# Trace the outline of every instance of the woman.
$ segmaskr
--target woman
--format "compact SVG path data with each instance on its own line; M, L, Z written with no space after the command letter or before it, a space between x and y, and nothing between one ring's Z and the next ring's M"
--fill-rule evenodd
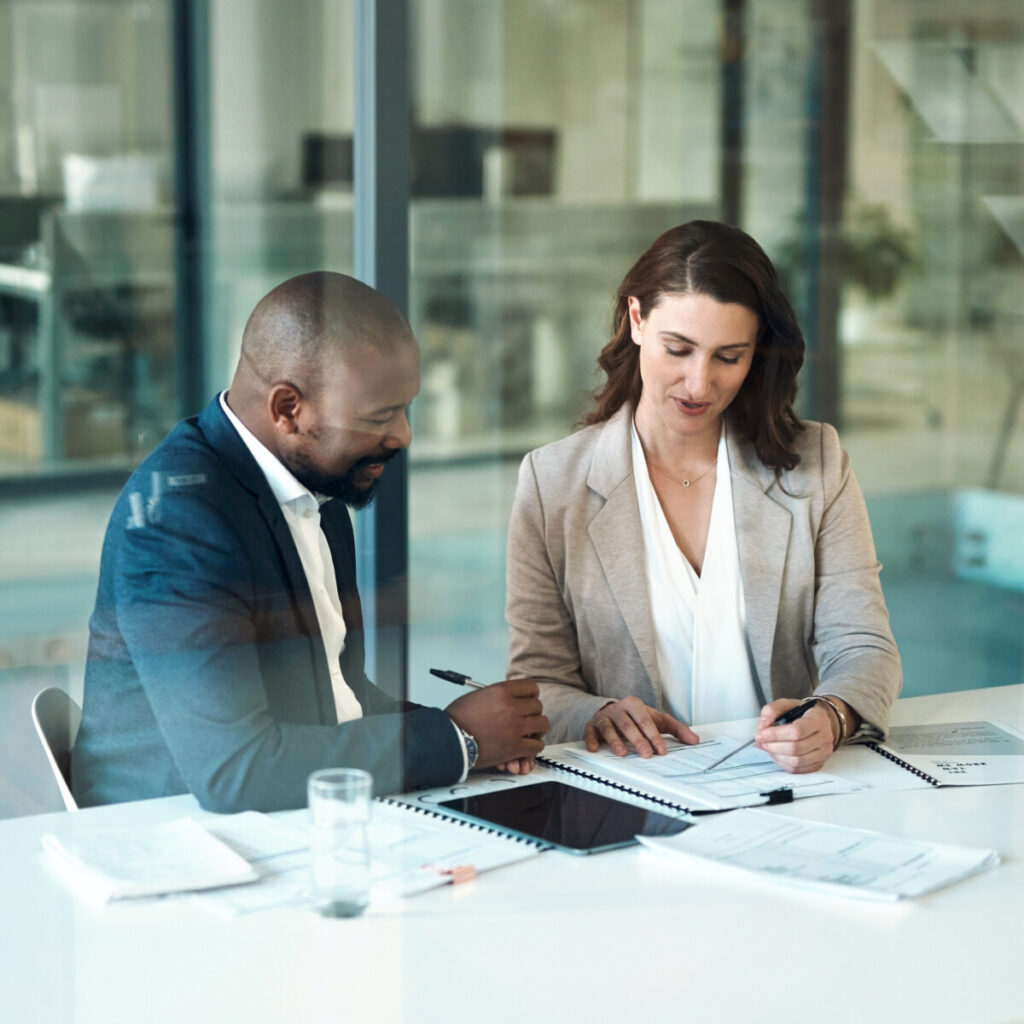
M661 235L628 272L618 291L613 336L598 360L608 378L583 431L528 454L521 467L509 534L507 613L511 639L509 677L536 677L551 726L548 742L583 739L592 751L605 742L618 755L664 753L663 732L692 744L697 738L687 724L758 716L756 744L793 773L818 770L842 742L883 736L901 681L900 665L879 583L877 562L863 498L832 426L799 420L792 408L805 345L795 315L762 248L744 232L718 223L694 220ZM794 723L771 726L780 714L813 696L817 703Z

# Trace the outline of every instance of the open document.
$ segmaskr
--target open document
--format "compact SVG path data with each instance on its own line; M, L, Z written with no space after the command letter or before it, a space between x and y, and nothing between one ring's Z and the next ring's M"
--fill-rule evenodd
M534 856L540 851L536 845L485 832L413 807L382 800L374 800L370 828L371 864L370 893L371 905L409 896L470 876ZM303 904L309 897L309 833L305 810L270 816L251 811L202 821L210 831L254 866L259 876L258 884L205 891L193 897L206 909L226 918L272 908Z
M945 786L993 785L1024 782L1024 736L1005 723L983 721L958 722L892 727L885 744L870 744L872 749L894 763L934 785Z
M856 791L865 788L862 783L821 772L798 775L785 772L764 752L754 747L743 750L718 767L705 771L723 756L739 747L742 741L727 737L714 738L709 736L696 745L688 746L666 737L667 754L645 759L636 754L618 757L605 746L592 753L581 744L566 745L544 754L541 761L598 778L630 782L642 792L654 794L687 809L723 810L763 803L773 791L789 789L794 798Z
M637 837L644 846L668 856L712 861L734 868L760 873L779 883L858 898L889 901L922 896L1000 863L996 851L918 841L855 828L797 820L766 811L748 809L707 819L674 837Z

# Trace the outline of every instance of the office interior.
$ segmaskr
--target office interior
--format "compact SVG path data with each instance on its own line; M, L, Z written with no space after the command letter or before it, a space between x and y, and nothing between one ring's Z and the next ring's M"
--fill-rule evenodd
M587 409L617 281L659 232L695 216L727 220L757 237L783 274L808 339L799 411L836 424L867 498L894 632L905 664L904 696L1024 682L1024 29L1024 8L1014 0L434 0L408 0L401 8L408 41L398 52L409 93L395 108L408 148L404 304L423 351L423 387L413 409L414 440L398 491L408 508L404 520L356 518L364 567L398 550L408 605L384 683L426 703L447 703L452 694L426 671L438 663L487 680L505 676L504 533L522 455L569 432ZM0 0L0 609L0 817L44 811L48 770L30 726L29 701L41 686L56 684L79 696L103 530L120 483L169 428L229 383L247 313L268 289L291 275L322 267L355 273L360 265L356 61L360 0Z

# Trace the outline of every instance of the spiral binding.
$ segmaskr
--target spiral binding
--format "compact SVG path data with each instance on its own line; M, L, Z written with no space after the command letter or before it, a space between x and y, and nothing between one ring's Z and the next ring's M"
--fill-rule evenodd
M511 834L495 828L461 818L451 816L440 811L420 804L413 804L400 800L384 797L377 797L377 802L411 811L428 817L445 821L472 830L499 837L505 840L533 847L544 850L549 848L548 843L522 835Z
M924 771L908 763L898 756L875 743L872 742L865 745L869 748L873 750L889 760L897 764L912 774L919 777L933 786L942 788L942 782Z
M691 809L664 798L583 770L579 768L538 754L537 761L556 770L563 771L610 788L626 793L630 795L665 807L675 811L689 814L694 813Z

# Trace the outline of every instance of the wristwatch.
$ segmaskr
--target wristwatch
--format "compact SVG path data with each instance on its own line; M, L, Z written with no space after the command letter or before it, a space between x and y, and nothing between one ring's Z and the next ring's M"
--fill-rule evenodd
M479 750L477 742L471 734L460 726L457 726L462 736L465 747L467 762L467 773L475 768L479 755Z

